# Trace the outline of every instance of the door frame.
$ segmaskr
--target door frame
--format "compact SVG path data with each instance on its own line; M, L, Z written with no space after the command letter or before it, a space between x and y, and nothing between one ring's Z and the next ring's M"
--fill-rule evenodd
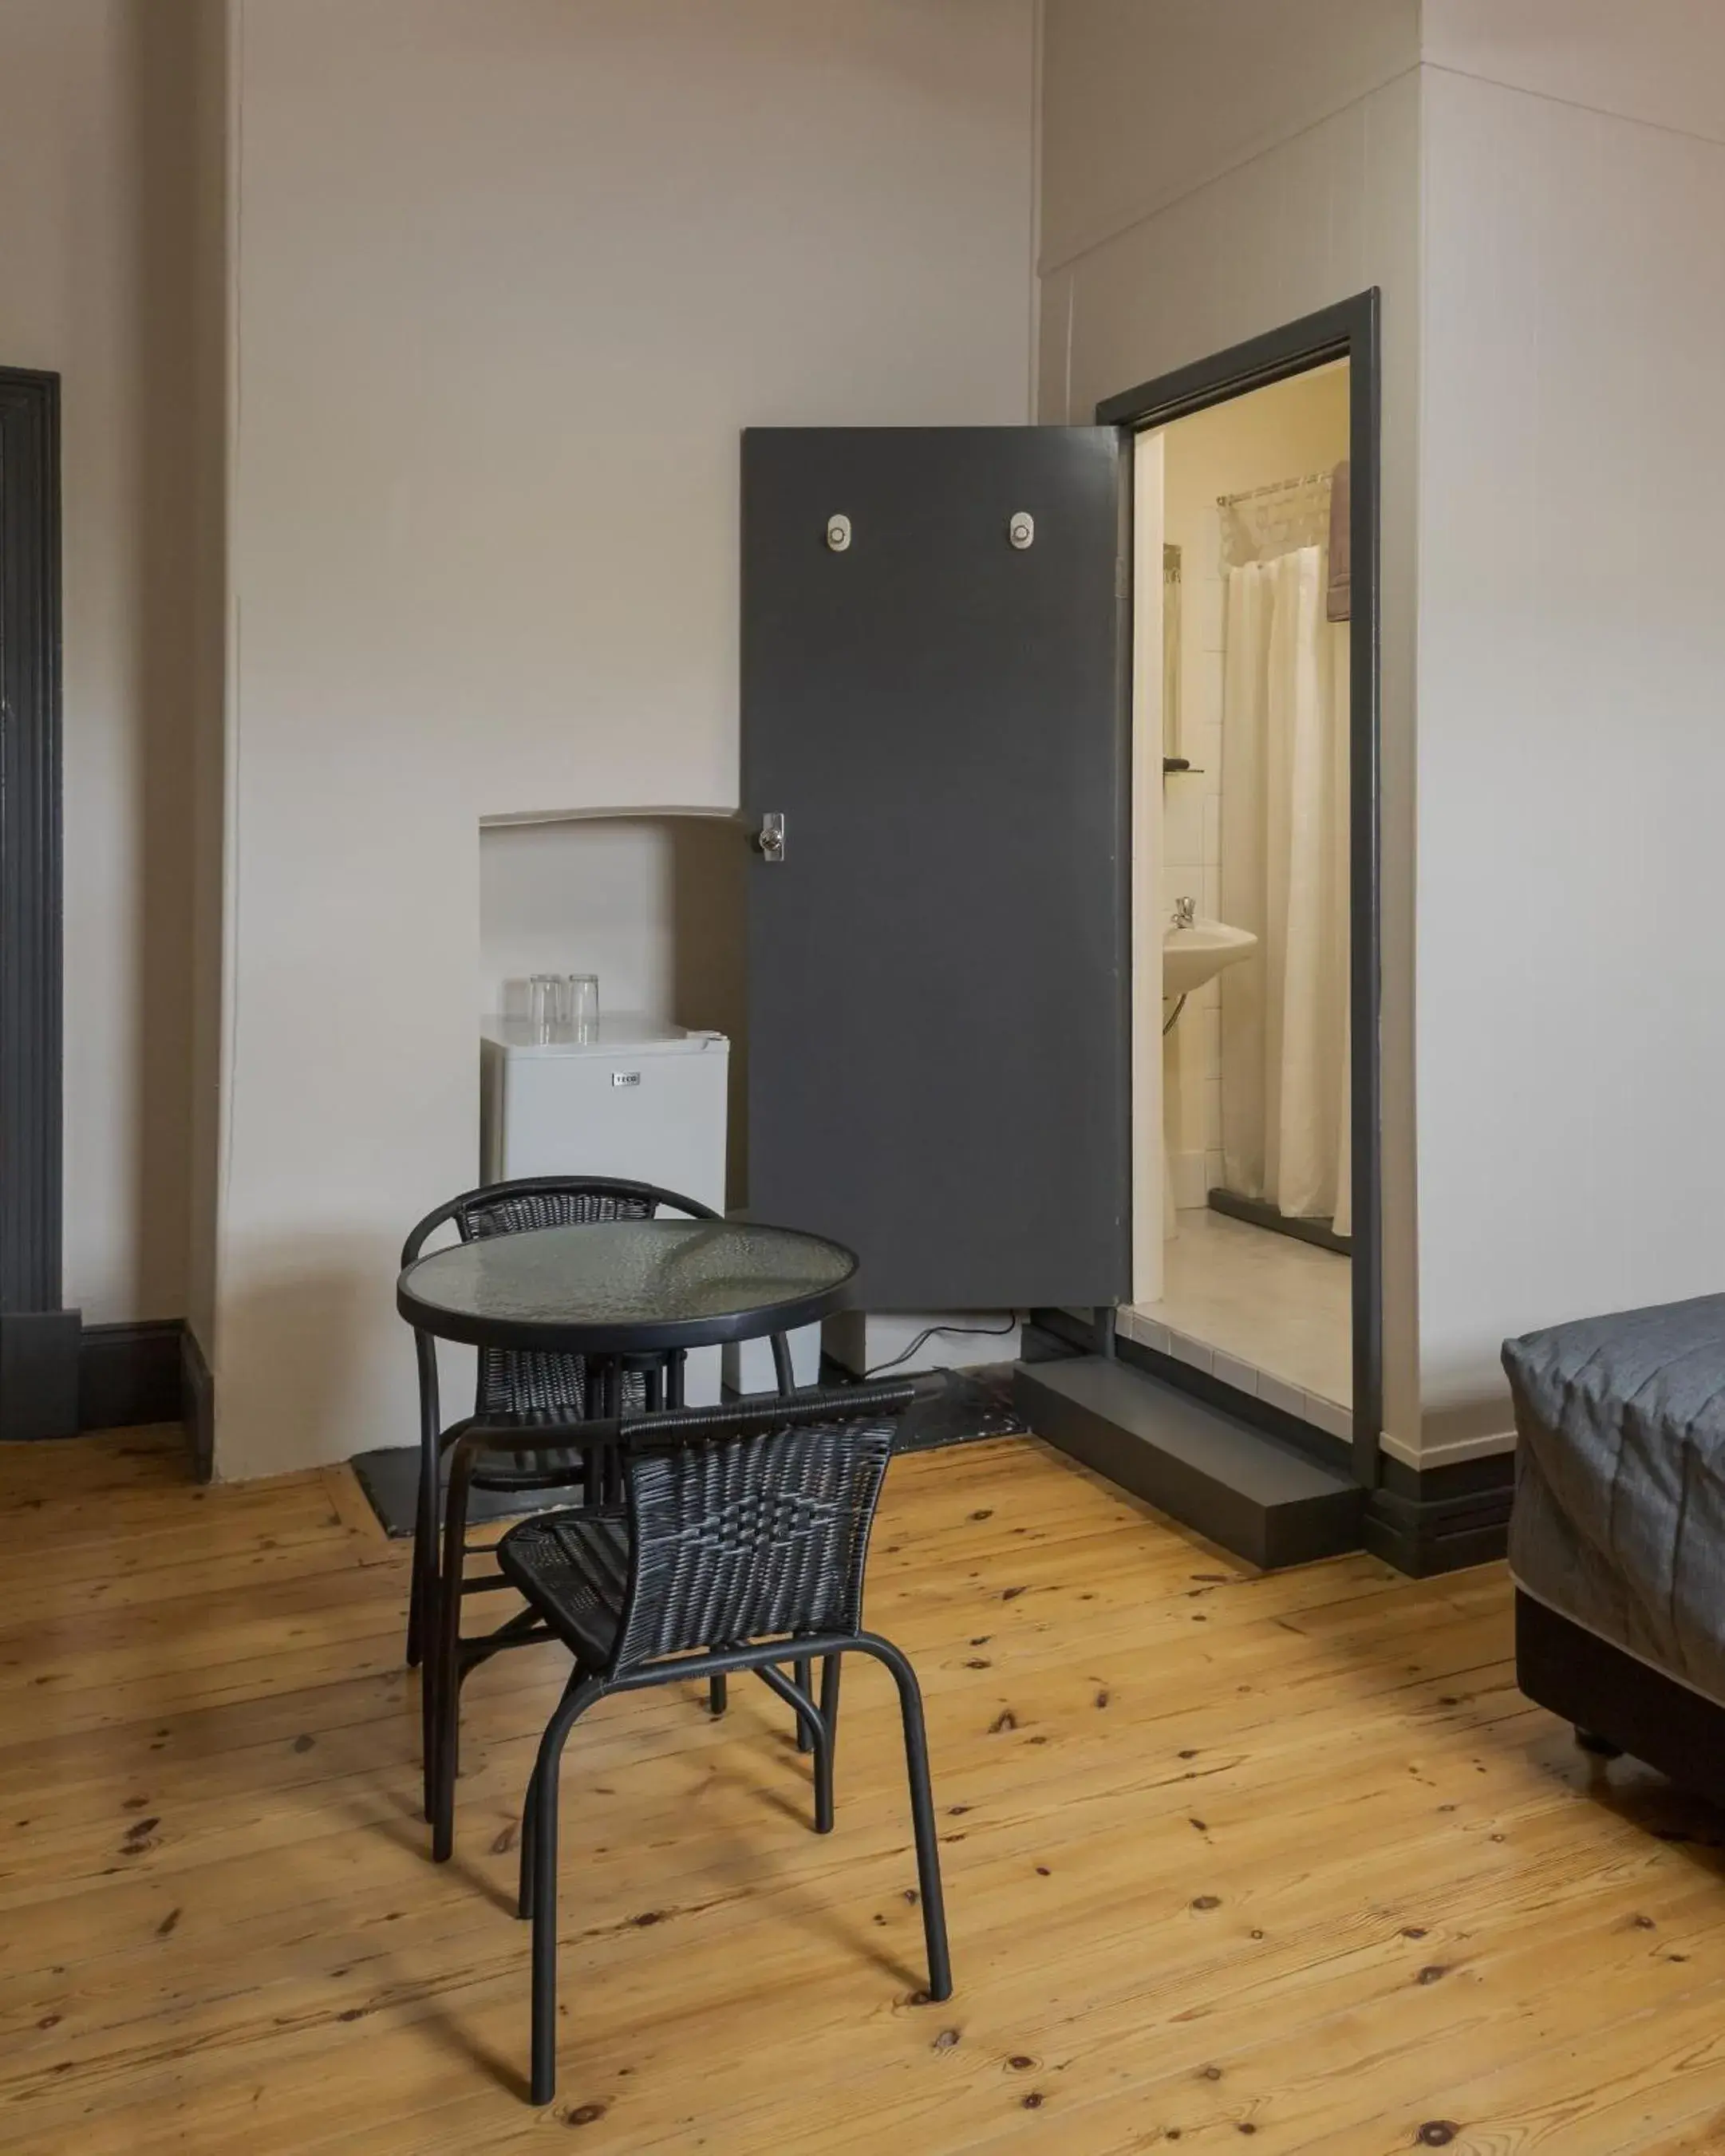
M0 608L6 630L0 640L0 1438L49 1437L76 1430L79 1315L61 1309L63 1178L61 745L62 688L59 377L52 372L0 367Z
M1373 288L1103 400L1096 408L1096 422L1137 434L1341 358L1349 362L1351 497L1349 906L1351 1040L1353 1471L1362 1488L1379 1483L1383 1381L1380 967L1381 348L1379 290Z

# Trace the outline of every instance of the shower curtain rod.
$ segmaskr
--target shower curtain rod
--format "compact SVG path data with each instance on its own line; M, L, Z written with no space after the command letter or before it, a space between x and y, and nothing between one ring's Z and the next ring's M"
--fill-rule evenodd
M1219 495L1217 498L1217 506L1225 508L1244 501L1280 492L1295 490L1303 486L1331 481L1333 475L1329 471L1322 471L1272 482L1232 494Z

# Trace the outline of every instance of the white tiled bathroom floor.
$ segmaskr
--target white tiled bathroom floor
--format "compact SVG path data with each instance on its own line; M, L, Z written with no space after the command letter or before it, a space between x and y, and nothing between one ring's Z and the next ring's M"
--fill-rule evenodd
M1121 1312L1121 1328L1128 1337L1211 1372L1217 1378L1344 1438L1351 1434L1352 1368L1351 1266L1348 1258L1202 1208L1180 1211L1177 1234L1167 1242L1163 1300Z

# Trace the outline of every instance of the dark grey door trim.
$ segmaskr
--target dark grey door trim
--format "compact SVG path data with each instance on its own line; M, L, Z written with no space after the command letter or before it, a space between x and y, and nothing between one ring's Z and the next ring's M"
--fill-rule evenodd
M1375 288L1105 400L1096 407L1097 422L1137 430L1159 425L1338 358L1349 361L1352 551L1350 767L1351 798L1350 869L1352 1066L1353 1466L1357 1481L1369 1489L1381 1481L1382 1355L1382 1260L1379 1013L1380 1006L1380 511L1381 362L1378 290Z
M0 1437L55 1436L76 1429L78 1317L61 1310L62 1142L61 611L58 376L0 368Z

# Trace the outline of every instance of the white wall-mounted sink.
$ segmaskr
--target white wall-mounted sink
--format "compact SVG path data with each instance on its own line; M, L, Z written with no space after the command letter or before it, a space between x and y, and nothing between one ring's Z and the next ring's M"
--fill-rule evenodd
M1256 947L1258 940L1254 933L1215 920L1199 918L1189 927L1170 927L1165 932L1163 949L1163 993L1165 998L1191 994L1224 969L1245 959Z

